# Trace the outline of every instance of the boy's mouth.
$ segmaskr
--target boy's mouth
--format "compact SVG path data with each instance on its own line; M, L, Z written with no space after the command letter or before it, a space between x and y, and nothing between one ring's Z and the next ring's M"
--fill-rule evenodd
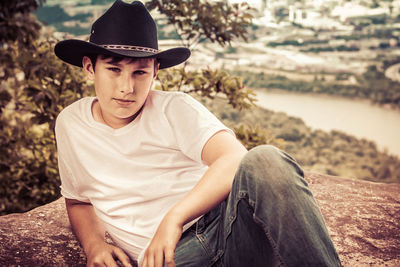
M126 99L121 99L115 98L113 99L120 105L129 105L134 102L136 101L132 100Z

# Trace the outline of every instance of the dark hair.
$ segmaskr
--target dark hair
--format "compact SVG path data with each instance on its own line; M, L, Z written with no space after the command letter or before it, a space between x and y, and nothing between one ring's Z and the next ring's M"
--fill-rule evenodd
M100 54L102 55L96 54L89 54L88 56L90 59L92 63L94 72L98 56L101 56L103 60L104 59L111 58L111 60L109 63L113 64L118 63L123 60L127 58L123 57L113 56L106 55ZM158 63L157 58L154 58L154 67L155 69ZM133 62L136 58L131 58Z

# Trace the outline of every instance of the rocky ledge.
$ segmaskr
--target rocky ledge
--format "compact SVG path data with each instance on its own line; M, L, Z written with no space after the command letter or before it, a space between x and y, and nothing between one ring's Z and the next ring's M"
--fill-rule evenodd
M400 266L400 184L384 184L310 173L305 176L321 209L329 229L331 236L340 256L343 266ZM64 199L61 198L51 203L22 214L12 214L0 217L0 266L85 266L85 256L80 246L71 231L64 205Z

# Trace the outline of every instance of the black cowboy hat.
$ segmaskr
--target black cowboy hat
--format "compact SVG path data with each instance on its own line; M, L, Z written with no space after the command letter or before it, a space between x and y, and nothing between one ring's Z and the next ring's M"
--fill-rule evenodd
M104 14L93 23L89 42L73 39L61 41L57 43L54 50L56 55L62 60L76 66L82 67L82 57L92 54L102 54L112 56L142 58L152 57L157 59L160 64L159 69L167 68L184 62L190 55L190 50L183 47L174 48L163 51L158 50L157 30L155 22L143 4L139 1L135 1L130 4L117 0Z

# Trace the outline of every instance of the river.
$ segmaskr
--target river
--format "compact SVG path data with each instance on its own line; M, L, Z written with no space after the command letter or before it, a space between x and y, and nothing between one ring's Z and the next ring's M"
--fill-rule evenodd
M272 91L256 90L258 100L257 105L261 107L275 111L281 111L291 116L300 118L309 126L314 129L321 129L327 131L335 129L357 137L375 141L379 149L386 149L391 154L400 156L400 111L382 107L375 105L363 100L353 100L337 96L306 94L297 93L282 91Z

